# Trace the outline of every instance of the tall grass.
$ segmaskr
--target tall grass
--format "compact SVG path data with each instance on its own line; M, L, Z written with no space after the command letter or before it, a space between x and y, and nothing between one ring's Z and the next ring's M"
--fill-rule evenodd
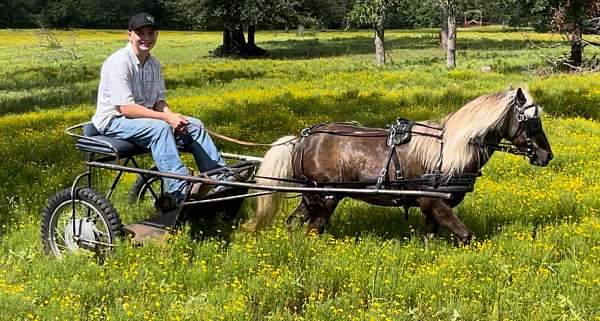
M200 118L210 129L247 140L266 142L322 121L358 121L369 126L384 127L398 117L420 120L442 117L475 97L515 86L526 86L544 109L544 127L556 156L547 168L534 168L520 157L496 154L471 192L455 211L477 236L471 247L456 248L446 232L426 245L421 239L422 219L414 209L406 222L398 209L375 207L349 200L342 202L324 236L307 236L299 229L288 234L280 217L274 227L254 237L237 230L238 221L220 221L218 226L194 226L172 235L166 244L135 247L124 240L104 263L81 255L53 261L42 254L38 237L40 211L52 194L70 185L74 177L83 170L82 156L62 131L69 125L89 120L93 113L100 65L105 57L124 44L124 32L76 30L76 43L68 32L56 33L81 58L62 57L39 40L33 30L0 30L0 157L0 320L238 320L261 319L300 320L484 320L599 320L600 250L599 192L600 100L599 74L549 75L540 54L558 54L563 48L541 49L531 46L520 33L502 33L493 28L459 30L458 69L447 72L435 30L388 31L387 40L390 65L374 67L370 32L327 32L301 38L281 32L258 33L257 43L271 52L269 59L248 60L211 59L208 52L219 43L220 34L161 31L154 53L163 63L170 102L175 110ZM125 198L134 177L126 175L113 200L126 224L150 214L151 210L130 205ZM261 155L264 151L218 142L225 151ZM542 46L556 40L554 36L529 32L528 38ZM104 190L113 172L97 174L98 188ZM213 236L198 239L189 231L200 229ZM481 66L491 66L492 72L480 73ZM252 215L246 208L240 215Z

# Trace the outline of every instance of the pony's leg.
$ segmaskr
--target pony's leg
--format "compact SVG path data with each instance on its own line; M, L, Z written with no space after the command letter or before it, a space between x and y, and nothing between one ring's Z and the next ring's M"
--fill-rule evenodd
M294 221L298 221L300 225L305 223L305 222L309 220L307 202L303 194L301 201L294 211L289 215L286 221L287 226L290 230Z
M438 234L440 225L433 216L433 215L430 210L429 212L422 211L423 214L425 219L424 235L426 239L427 240L433 238L434 235Z
M325 195L327 196L311 194L313 195L305 195L302 202L306 201L306 207L308 211L308 218L309 222L307 230L307 233L315 232L318 234L322 234L330 218L338 204L341 198L333 195Z
M432 219L438 224L448 229L454 236L456 240L464 245L468 245L472 237L471 231L465 226L463 222L454 215L451 207L445 202L439 199L422 199L420 202L420 206L422 211L426 217L426 230L428 223L432 229L437 225L431 222ZM430 216L429 223L427 217Z

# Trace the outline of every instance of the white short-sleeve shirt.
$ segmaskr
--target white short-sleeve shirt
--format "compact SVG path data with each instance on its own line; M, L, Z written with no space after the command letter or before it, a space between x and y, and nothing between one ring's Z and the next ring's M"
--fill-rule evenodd
M140 63L130 44L117 51L107 58L102 66L98 94L96 114L92 117L92 121L97 129L102 133L113 117L122 115L118 110L118 106L136 103L152 109L156 102L160 100L166 100L164 79L162 73L161 66L158 60L149 55L144 65Z

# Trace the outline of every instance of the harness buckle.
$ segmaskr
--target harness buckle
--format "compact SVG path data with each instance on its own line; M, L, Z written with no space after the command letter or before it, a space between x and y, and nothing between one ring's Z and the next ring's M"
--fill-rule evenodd
M310 127L305 127L307 128L302 129L300 134L304 137L308 137L310 135L311 129Z
M377 189L381 189L380 188L383 183L385 177L387 173L387 169L386 168L382 168L382 171L381 169L380 174L377 181L376 186Z
M396 180L401 180L403 179L403 175L401 170L399 169L395 171L396 173Z
M396 126L394 125L393 124L390 128L390 132L388 137L387 144L390 147L394 146L394 137L395 137L397 132L396 131Z

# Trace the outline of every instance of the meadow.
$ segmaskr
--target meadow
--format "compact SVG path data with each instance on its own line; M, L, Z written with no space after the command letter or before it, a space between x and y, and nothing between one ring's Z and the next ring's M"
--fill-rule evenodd
M177 111L200 118L211 130L250 141L267 142L323 121L357 121L368 126L385 127L397 117L419 120L437 119L481 95L524 85L544 110L543 124L556 158L545 168L533 167L522 157L496 153L469 195L454 211L476 235L470 247L457 247L445 231L426 244L422 238L423 220L414 208L406 222L400 209L376 207L349 200L343 201L323 236L306 235L302 229L287 232L283 219L294 205L290 203L272 227L254 236L239 230L239 224L253 212L246 205L235 220L204 228L204 237L197 237L189 226L171 235L166 243L135 246L124 239L103 262L81 254L52 260L43 253L39 238L39 217L48 198L68 186L83 169L83 157L64 133L66 126L88 121L94 111L100 64L110 53L126 44L124 31L102 30L53 31L45 34L34 30L0 30L0 294L0 320L600 320L600 123L600 74L553 73L541 56L565 53L568 47L551 47L560 37L526 30L505 33L494 27L459 29L457 69L446 71L444 53L439 49L436 29L386 31L388 64L380 68L373 65L371 31L320 32L301 37L282 32L258 32L257 44L270 52L269 58L246 60L215 58L209 55L221 39L220 33L161 31L154 53L163 64L170 105ZM112 200L125 224L152 214L150 209L129 204L126 193L136 177L126 176ZM252 149L217 141L224 151L262 156L264 149ZM99 189L105 189L112 172L97 175ZM492 72L480 72L483 66L491 67Z

